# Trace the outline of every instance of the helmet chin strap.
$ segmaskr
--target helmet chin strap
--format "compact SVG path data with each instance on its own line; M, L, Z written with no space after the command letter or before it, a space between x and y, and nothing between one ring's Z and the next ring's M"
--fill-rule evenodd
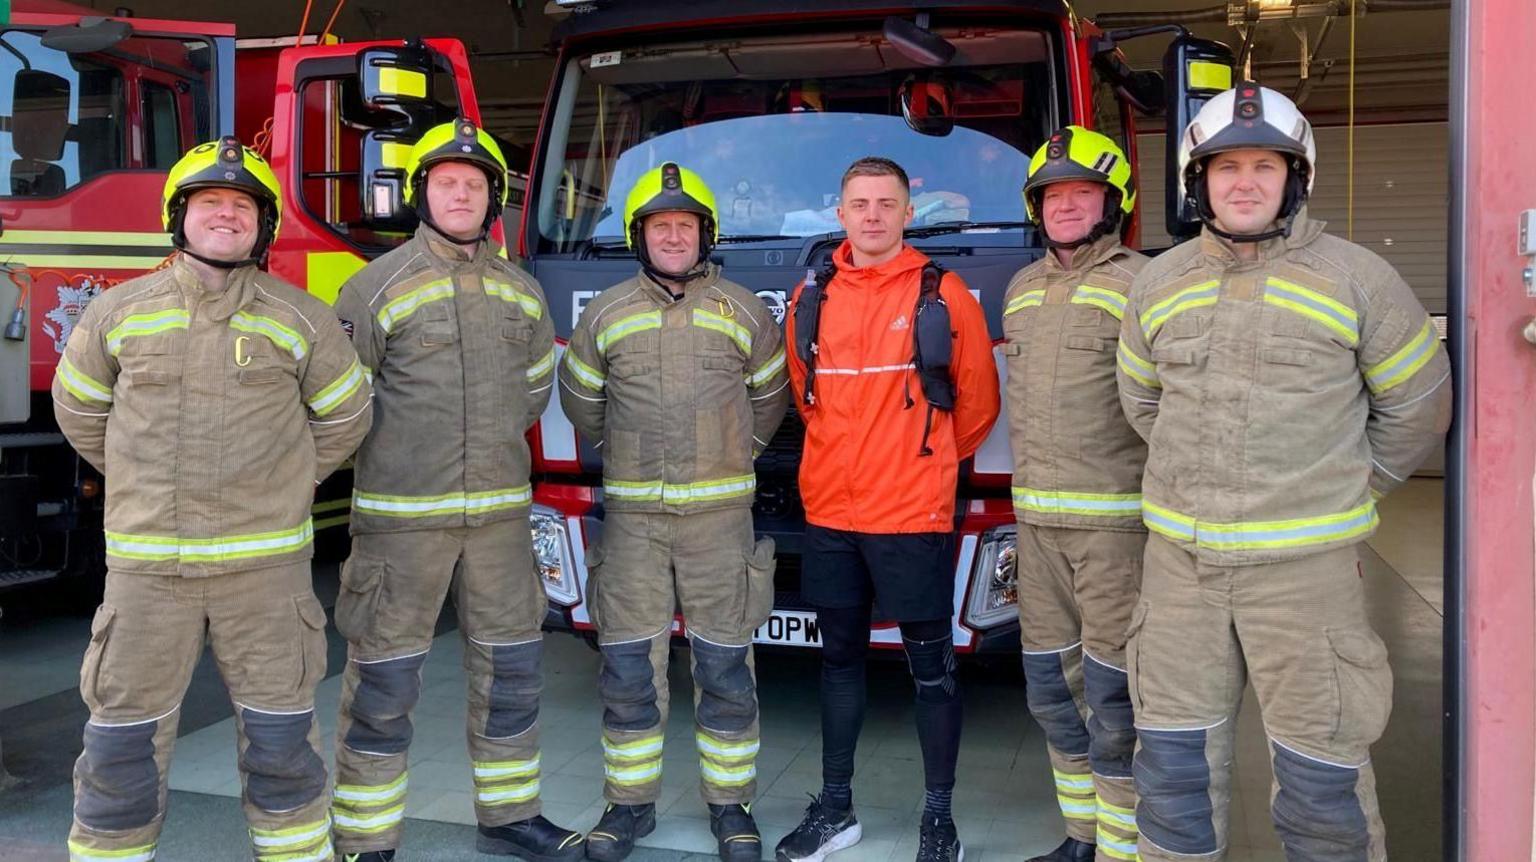
M1289 237L1296 218L1306 201L1305 182L1293 163L1288 170L1286 195L1282 204L1286 211L1283 219L1275 228L1255 234L1235 234L1218 227L1209 201L1208 178L1202 170L1195 184L1195 209L1203 225L1214 234L1232 243L1258 243L1280 237Z
M184 225L184 211L177 214L172 235L173 246L181 253L211 267L224 270L232 270L247 266L260 265L265 258L270 242L265 237L267 228L264 224L250 255L243 260L231 261L215 259L202 255L191 250L186 240Z
M699 263L694 268L683 274L674 274L665 272L657 268L649 261L648 256L640 260L642 270L650 277L658 282L669 281L685 285L706 276L708 272L707 259L701 257Z
M1105 213L1089 232L1079 239L1068 242L1060 242L1052 239L1042 227L1040 231L1048 248L1072 250L1095 242L1118 228L1120 223L1118 191L1111 189L1105 200ZM1035 206L1038 212L1041 208L1041 204L1037 202Z

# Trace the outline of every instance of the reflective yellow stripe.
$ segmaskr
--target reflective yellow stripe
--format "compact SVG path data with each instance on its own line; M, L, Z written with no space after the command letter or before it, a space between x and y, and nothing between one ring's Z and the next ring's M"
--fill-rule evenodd
M427 284L407 292L386 303L376 315L379 324L386 333L390 333L396 325L408 318L420 307L431 302L452 299L455 293L452 282L447 280L438 280Z
M1012 497L1015 508L1027 511L1052 514L1067 514L1112 517L1128 517L1141 515L1141 495L1137 493L1123 494L1092 493L1038 490L1020 486L1012 486Z
M664 737L659 735L642 738L625 743L618 743L612 740L605 734L602 738L602 744L605 760L626 760L649 759L663 751Z
M307 353L307 342L298 332L269 317L247 314L243 312L235 312L230 319L229 325L231 329L262 335L278 347L291 354L295 360L302 360Z
M181 308L168 308L159 311L128 315L116 326L107 332L105 340L108 353L113 356L118 356L125 340L131 337L147 336L177 329L185 330L189 328L190 317L188 312Z
M567 350L564 354L565 365L582 385L597 392L603 391L606 379L604 375L580 360L573 351Z
M354 808L363 806L347 803L361 803L365 805L379 805L397 801L405 796L408 783L406 773L402 773L398 778L388 784L378 785L336 785L333 795L339 807Z
M368 816L354 814L342 809L333 809L333 815L336 831L340 833L359 834L372 834L387 831L403 821L404 805L401 804Z
M1079 285L1070 300L1071 304L1081 304L1099 307L1112 315L1118 320L1122 320L1127 301L1126 296L1115 291L1090 285Z
M28 245L91 245L159 247L170 249L172 245L172 237L166 232L64 231L27 230L7 228L1 236L5 244Z
M530 503L532 499L531 485L524 485L519 487L482 492L425 496L379 495L354 489L353 506L356 511L376 515L407 518L419 518L449 515L471 515L516 508Z
M622 786L640 786L659 780L662 770L662 763L659 759L640 766L629 768L617 768L606 763L604 767L606 779L614 784Z
M277 851L282 851L292 848L301 848L320 839L329 837L332 822L328 818L295 827L278 830L249 829L253 844L260 853L260 848L270 848ZM263 854L261 858L268 858Z
M503 779L511 777L525 777L538 774L540 770L540 758L536 756L529 760L517 760L482 762L472 762L473 774L477 782L483 779Z
M141 845L137 847L113 850L92 849L72 840L67 841L71 862L150 862L155 858L156 844Z
M291 529L263 533L201 539L138 535L105 531L107 556L129 559L153 561L178 560L183 563L222 562L291 553L309 546L313 538L312 520L306 519L302 525Z
M537 798L540 794L540 779L534 778L529 780L491 784L477 782L476 800L479 804L490 807L501 805L522 803Z
M1091 799L1086 801L1078 798L1058 793L1057 797L1060 810L1065 818L1079 820L1096 821L1096 806Z
M354 359L347 371L320 391L308 402L311 409L317 416L322 417L333 411L336 407L343 403L360 389L364 381L364 376L360 363Z
M258 862L332 862L337 857L328 837L322 844L317 845L314 849L291 853L284 852L275 854L259 853L256 858Z
M1341 337L1350 346L1357 345L1359 338L1358 316L1353 309L1317 291L1274 277L1266 279L1264 303L1285 309L1315 321Z
M692 314L692 321L693 325L709 330L719 332L732 339L745 355L751 355L752 338L750 330L735 321L705 310L695 308Z
M600 354L606 355L608 349L623 338L644 331L662 328L662 319L660 311L650 311L629 316L618 320L604 328L595 338L597 348Z
M1107 831L1101 825L1096 831L1096 851L1110 857L1127 862L1138 862L1138 849L1136 840L1128 841L1121 837Z
M519 290L510 283L494 281L485 281L484 286L487 295L520 306L526 315L536 320L541 319L543 315L543 307L541 302L535 297Z
M1386 359L1366 369L1365 378L1372 393L1379 396L1409 379L1429 362L1439 348L1439 341L1434 335L1432 323L1427 319L1418 333L1406 344Z
M66 356L62 356L56 370L56 376L62 386L81 401L111 404L113 399L112 389L79 371Z
M66 267L78 270L147 270L155 268L163 262L167 255L137 256L87 254L40 254L10 251L0 244L0 254L4 254L32 268L61 268Z
M1375 528L1380 521L1372 500L1345 512L1314 517L1276 521L1223 523L1209 523L1143 500L1143 521L1149 529L1176 540L1195 542L1197 546L1221 550L1240 550L1299 547L1340 541L1365 535Z
M1218 301L1220 293L1220 282L1213 280L1181 289L1153 305L1140 315L1139 322L1145 335L1149 340L1155 331L1174 317L1191 309L1213 305Z
M749 783L755 779L756 775L755 764L751 763L740 766L731 767L718 765L706 759L700 759L700 767L702 776L706 782L714 785L728 787L738 787Z
M555 352L552 347L541 359L528 368L526 375L528 382L535 382L552 371L554 367L555 357Z
M747 375L746 380L747 385L754 388L759 387L766 383L785 367L786 361L785 351L781 348L766 362L756 371Z
M1091 797L1094 790L1093 779L1091 773L1074 774L1064 772L1053 768L1053 777L1058 788L1062 790L1087 791Z
M1118 367L1134 380L1151 389L1161 389L1160 379L1155 365L1139 356L1121 339L1117 351L1117 361Z
M1119 829L1133 831L1137 829L1136 815L1134 809L1116 806L1105 801L1101 796L1097 796L1098 816L1100 821Z
M604 491L618 500L644 502L659 500L676 505L717 500L750 495L755 492L755 474L684 484L614 480L604 480Z
M1007 303L1004 313L1004 317L1027 308L1040 306L1043 302L1045 294L1044 288L1026 291Z
M718 762L726 763L750 760L757 754L760 748L760 741L755 739L735 742L724 740L696 731L696 742L699 752Z

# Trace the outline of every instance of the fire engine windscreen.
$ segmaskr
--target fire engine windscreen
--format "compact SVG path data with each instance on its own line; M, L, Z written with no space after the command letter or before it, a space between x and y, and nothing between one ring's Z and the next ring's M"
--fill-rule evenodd
M572 57L563 68L545 136L546 146L535 203L533 240L538 253L568 254L590 244L623 247L622 211L625 194L640 174L670 160L698 172L712 188L719 208L721 241L799 244L800 238L841 230L835 217L841 174L854 159L871 154L892 158L909 171L916 228L950 222L1019 222L1025 218L1020 197L1029 159L1060 117L1065 93L1050 61L1052 34L990 26L940 32L960 47L952 63L940 69L922 68L880 41L877 21L867 31L821 32L660 44Z
M212 136L212 46L203 40L131 36L100 52L73 53L47 46L42 32L11 28L0 34L0 115L6 122L0 129L0 197L54 197L106 171L125 169L169 169L186 149Z

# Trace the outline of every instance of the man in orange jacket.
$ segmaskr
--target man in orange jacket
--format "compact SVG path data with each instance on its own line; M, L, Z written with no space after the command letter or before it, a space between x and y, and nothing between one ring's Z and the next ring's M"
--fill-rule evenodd
M856 160L843 177L838 217L849 238L833 254L832 267L797 294L786 322L790 374L806 433L799 483L807 518L803 565L803 595L817 610L822 642L823 789L799 825L776 849L779 862L819 860L858 841L862 830L853 814L851 788L854 754L866 704L864 668L873 606L878 603L881 618L898 621L916 689L916 723L924 760L926 795L917 862L956 862L962 850L949 809L962 720L952 643L955 500L959 464L979 447L999 413L998 379L982 309L960 278L935 268L927 257L903 242L903 229L913 218L908 177L901 167L886 158Z

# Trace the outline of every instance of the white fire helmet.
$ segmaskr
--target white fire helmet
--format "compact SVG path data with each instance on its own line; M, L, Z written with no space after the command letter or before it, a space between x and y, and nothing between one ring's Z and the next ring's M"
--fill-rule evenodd
M1208 226L1214 217L1205 190L1204 164L1210 156L1223 152L1247 149L1270 150L1284 155L1292 169L1279 219L1288 225L1311 191L1315 180L1316 148L1311 124L1291 100L1279 92L1246 81L1209 99L1189 124L1181 137L1178 160L1184 191Z

